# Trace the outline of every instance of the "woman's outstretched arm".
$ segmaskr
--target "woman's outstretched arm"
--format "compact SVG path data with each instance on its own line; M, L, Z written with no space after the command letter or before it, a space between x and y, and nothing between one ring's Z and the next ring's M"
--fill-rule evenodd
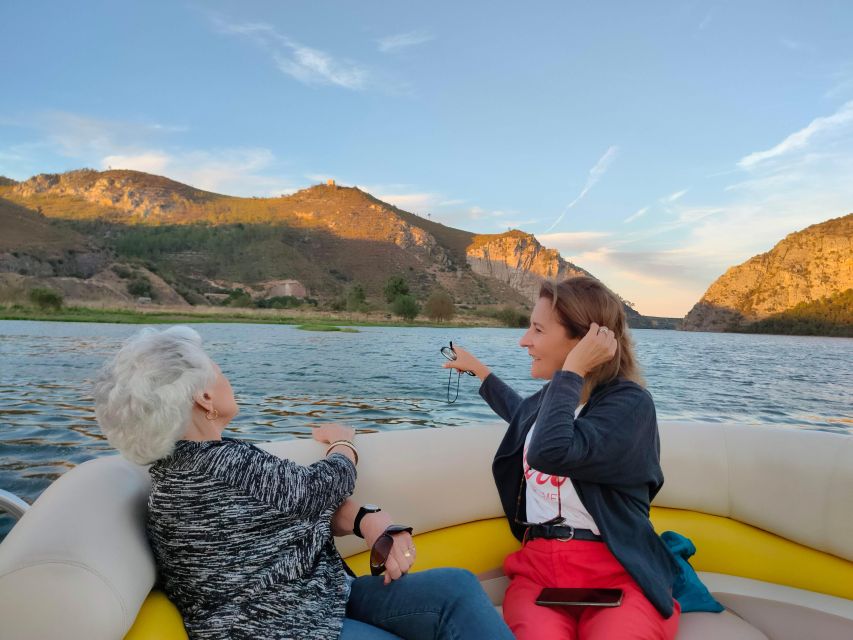
M522 397L494 375L489 368L469 352L457 345L454 349L457 356L456 360L446 362L443 367L457 370L461 372L472 371L482 383L480 390L480 394L494 411L503 419L509 423L522 401Z

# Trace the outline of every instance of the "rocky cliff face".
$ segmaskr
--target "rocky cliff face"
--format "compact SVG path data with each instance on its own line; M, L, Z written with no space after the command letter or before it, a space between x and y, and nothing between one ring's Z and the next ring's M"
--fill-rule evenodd
M501 234L476 236L466 251L467 262L475 273L496 279L505 283L529 299L533 298L537 295L540 284L545 279L561 279L566 277L592 274L564 260L556 250L544 248L533 235L515 230Z
M806 228L789 235L768 252L754 257L742 264L731 268L712 284L701 299L686 316L683 325L684 329L702 331L720 331L758 320L773 314L788 310L800 303L810 303L853 287L853 213Z
M155 221L185 209L190 205L202 203L218 197L214 194L192 188L162 177L134 171L99 171L83 169L62 174L40 174L16 185L12 191L15 196L26 199L36 196L74 196L97 205L128 214L128 220L148 220Z

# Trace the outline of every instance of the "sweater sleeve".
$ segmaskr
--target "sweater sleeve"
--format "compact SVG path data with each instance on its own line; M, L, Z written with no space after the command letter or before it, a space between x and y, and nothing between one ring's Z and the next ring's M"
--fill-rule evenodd
M629 387L609 393L591 407L583 417L575 418L574 413L579 401L584 379L572 372L560 371L555 374L551 384L544 395L527 455L527 460L531 467L542 472L600 484L628 485L648 482L657 452L655 437L656 421L653 402L646 391L638 387Z
M485 379L481 385L479 391L480 395L489 405L492 410L500 417L507 422L510 422L513 416L518 409L522 402L522 397L492 372Z
M236 451L228 447L222 447L213 453L209 470L217 478L244 491L255 498L284 513L302 519L318 518L326 509L338 507L355 490L356 470L352 461L344 455L335 453L310 465L304 466L254 447L243 447Z

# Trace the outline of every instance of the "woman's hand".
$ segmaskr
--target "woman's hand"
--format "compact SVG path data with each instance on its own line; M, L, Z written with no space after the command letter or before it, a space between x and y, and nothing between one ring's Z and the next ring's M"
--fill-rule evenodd
M415 549L411 535L405 532L401 532L392 536L394 542L385 564L384 584L387 585L396 580L409 571L415 560ZM361 521L360 528L367 544L371 548L376 541L384 532L387 527L393 523L392 517L385 510L371 514L367 514Z
M454 346L453 350L457 356L456 360L451 361L447 361L443 364L443 368L452 368L462 372L471 371L482 381L491 373L490 369L469 352L458 346Z
M617 348L617 341L612 330L606 327L599 327L597 323L592 323L588 332L569 353L563 365L563 370L574 372L583 377L590 371L596 367L611 360L615 356Z
M323 443L330 444L333 442L341 440L350 441L354 438L355 430L351 427L338 423L331 423L314 428L312 432L312 437L316 440Z

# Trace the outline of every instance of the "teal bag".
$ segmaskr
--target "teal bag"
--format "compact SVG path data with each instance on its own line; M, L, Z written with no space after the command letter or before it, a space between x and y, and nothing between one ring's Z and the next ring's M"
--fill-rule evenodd
M695 546L691 540L673 531L666 531L660 535L675 560L679 569L673 584L673 597L678 601L682 613L702 611L718 613L724 611L723 605L716 600L699 578L695 571L689 563L688 558L695 554L696 550Z

